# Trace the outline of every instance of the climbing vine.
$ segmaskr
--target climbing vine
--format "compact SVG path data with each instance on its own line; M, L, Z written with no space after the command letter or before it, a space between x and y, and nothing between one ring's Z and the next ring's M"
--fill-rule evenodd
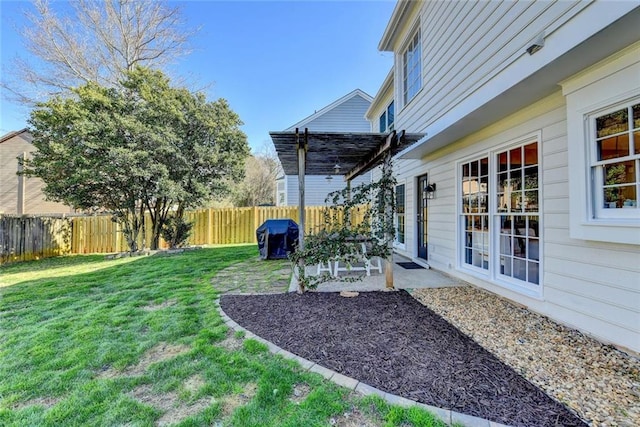
M394 223L395 201L394 190L396 181L392 174L391 161L384 165L381 178L373 183L362 184L351 189L347 188L330 193L325 200L326 206L323 212L323 221L318 230L304 236L304 248L292 253L290 257L299 285L299 291L314 289L320 284L329 281L351 282L361 280L365 274L334 277L328 273L308 275L301 266L308 265L326 264L337 260L349 264L354 264L363 260L362 243L366 245L367 258L375 257L388 258L391 254L392 248L391 244L395 233Z

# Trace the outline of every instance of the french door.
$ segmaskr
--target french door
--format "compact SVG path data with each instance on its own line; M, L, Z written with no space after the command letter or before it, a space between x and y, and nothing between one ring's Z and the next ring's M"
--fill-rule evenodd
M428 231L427 222L428 217L427 214L427 191L426 191L428 183L427 179L427 175L422 175L417 178L418 182L417 201L417 215L416 219L417 241L417 254L419 258L426 260L428 256L427 249L427 229Z

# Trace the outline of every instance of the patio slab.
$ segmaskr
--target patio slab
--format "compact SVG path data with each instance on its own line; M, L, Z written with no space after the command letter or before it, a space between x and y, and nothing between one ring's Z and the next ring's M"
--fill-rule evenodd
M420 264L425 267L421 269L407 269L397 264L400 262L412 262L412 260L394 253L393 262L393 267L394 289L386 289L386 278L384 273L378 273L374 272L368 277L361 271L349 273L339 273L344 277L363 277L359 280L354 282L332 281L320 284L315 291L320 292L329 292L352 291L361 292L406 289L437 288L445 287L462 286L466 283L437 271L430 269L427 264ZM292 275L289 287L289 292L296 292L298 288L296 277ZM316 265L306 266L305 272L309 277L316 274Z

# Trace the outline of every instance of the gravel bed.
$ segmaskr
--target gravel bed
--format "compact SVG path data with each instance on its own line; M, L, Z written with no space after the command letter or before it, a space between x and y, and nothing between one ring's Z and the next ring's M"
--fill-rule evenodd
M451 323L555 399L576 411L581 417L595 426L640 426L640 359L603 344L577 331L558 324L543 316L533 313L498 296L475 287L463 287L415 290L412 294L415 298Z

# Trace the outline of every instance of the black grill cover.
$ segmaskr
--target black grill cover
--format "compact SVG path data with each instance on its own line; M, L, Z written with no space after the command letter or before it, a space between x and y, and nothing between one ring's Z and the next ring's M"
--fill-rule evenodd
M298 245L299 229L295 221L288 219L268 219L256 231L256 235L261 259L280 259L287 258L289 253L293 252Z

